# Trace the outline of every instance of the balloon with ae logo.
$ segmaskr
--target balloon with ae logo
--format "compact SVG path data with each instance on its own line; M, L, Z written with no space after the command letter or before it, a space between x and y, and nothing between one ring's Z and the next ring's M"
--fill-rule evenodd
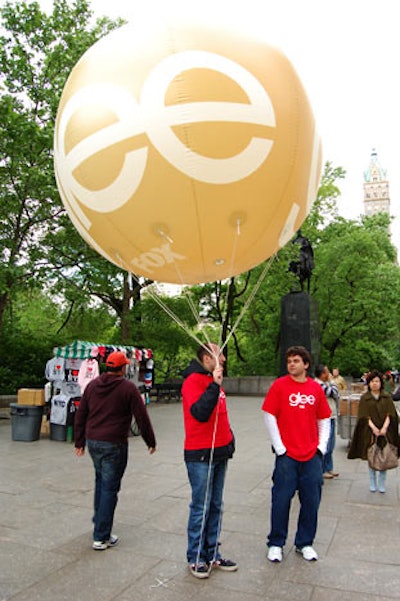
M310 105L302 85L290 62L281 52L256 38L242 36L227 29L165 25L141 32L125 26L100 40L85 53L71 72L60 101L55 128L55 171L60 195L72 221L84 239L108 260L133 273L159 281L191 284L223 279L254 267L278 250L290 239L306 217L316 196L321 168L321 148Z

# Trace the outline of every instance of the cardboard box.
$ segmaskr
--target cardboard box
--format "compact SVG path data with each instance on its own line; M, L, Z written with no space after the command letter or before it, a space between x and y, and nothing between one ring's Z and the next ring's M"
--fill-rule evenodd
M47 416L43 416L42 419L41 425L41 429L40 431L42 435L49 435L50 433L50 422L47 418Z
M359 400L351 399L350 404L350 415L356 417L358 414Z
M31 389L23 388L18 390L18 396L17 400L18 404L25 405L33 405L38 406L45 405L45 398L44 389Z
M347 399L340 399L339 412L340 415L344 416L348 415L349 411L349 407L350 409L350 415L354 417L358 416L358 410L359 400L357 399L350 399L350 401Z

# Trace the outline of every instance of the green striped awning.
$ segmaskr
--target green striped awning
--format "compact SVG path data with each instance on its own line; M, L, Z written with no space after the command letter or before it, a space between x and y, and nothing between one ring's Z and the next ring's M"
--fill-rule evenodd
M126 346L116 345L94 342L76 340L67 345L53 348L53 355L56 357L70 358L77 359L84 359L89 358L93 347L96 347L100 349L104 348L106 350L106 354L114 350L129 352L139 361L150 358L154 355L150 349L144 349L131 346Z

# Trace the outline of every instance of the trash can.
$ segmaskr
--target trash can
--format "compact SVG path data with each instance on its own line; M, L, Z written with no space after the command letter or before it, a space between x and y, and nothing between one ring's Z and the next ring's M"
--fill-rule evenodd
M55 424L50 422L50 439L54 441L66 441L67 439L67 426L65 425Z
M10 406L10 410L12 426L12 441L24 441L29 442L38 440L40 437L41 424L42 422L43 406L27 405L12 403Z

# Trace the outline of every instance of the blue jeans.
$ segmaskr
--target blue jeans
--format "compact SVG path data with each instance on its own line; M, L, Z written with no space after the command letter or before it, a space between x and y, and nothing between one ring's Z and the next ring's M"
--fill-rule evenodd
M221 557L218 550L223 508L223 493L225 477L227 466L227 459L216 463L200 462L186 462L186 466L192 493L187 531L188 537L187 559L189 563L196 563L202 561L208 563ZM207 482L208 484L208 495L207 492Z
M323 458L323 473L329 472L333 470L333 451L335 447L336 435L336 420L331 418L330 421L330 433L326 452Z
M322 459L317 453L311 460L304 462L297 461L285 455L276 457L275 466L272 479L273 479L271 513L271 529L268 539L268 546L284 547L288 532L289 514L292 499L297 489L299 494L300 507L295 538L295 546L300 549L313 543L317 528L317 518L321 497L322 475Z
M94 525L93 540L98 541L105 541L109 540L111 533L113 524L114 514L118 499L118 495L121 485L121 481L127 464L128 456L128 445L123 443L114 443L102 441L87 440L87 446L94 465L95 473L94 510L93 521Z

